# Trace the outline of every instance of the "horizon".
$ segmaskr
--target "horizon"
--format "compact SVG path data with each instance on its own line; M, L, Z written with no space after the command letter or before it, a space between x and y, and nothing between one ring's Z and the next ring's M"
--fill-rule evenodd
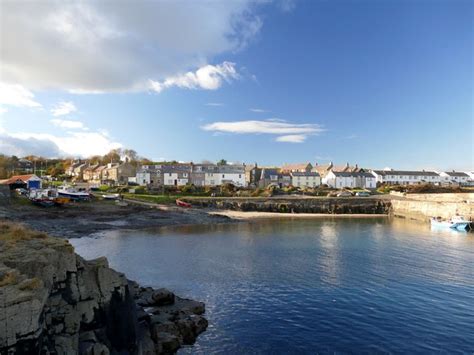
M103 155L112 149L130 147L153 161L217 161L221 159L271 166L304 161L341 164L349 163L375 169L462 171L474 171L473 47L474 31L472 27L474 4L468 0L379 2L374 0L321 2L281 0L265 2L244 0L225 3L180 2L96 3L90 1L61 3L51 1L23 4L5 1L0 6L0 154L21 156L38 155L47 157Z

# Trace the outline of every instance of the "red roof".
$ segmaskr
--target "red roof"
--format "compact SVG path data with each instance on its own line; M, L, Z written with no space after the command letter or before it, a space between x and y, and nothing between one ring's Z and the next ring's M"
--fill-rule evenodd
M25 183L33 177L38 177L34 174L28 174L26 175L17 175L13 176L8 179L4 181L2 181L2 184L10 184L14 183L19 180L23 181Z

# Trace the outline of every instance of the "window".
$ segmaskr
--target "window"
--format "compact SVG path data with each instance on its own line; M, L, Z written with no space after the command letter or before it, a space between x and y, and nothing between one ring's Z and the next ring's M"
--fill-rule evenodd
M225 178L225 174L222 174L222 178Z
M183 177L188 177L188 174L187 173L183 173Z

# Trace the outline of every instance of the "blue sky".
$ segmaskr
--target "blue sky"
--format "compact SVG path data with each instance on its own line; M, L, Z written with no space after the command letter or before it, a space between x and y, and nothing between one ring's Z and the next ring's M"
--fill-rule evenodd
M135 7L112 8L112 2L65 4L51 0L50 6L15 7L14 2L2 2L0 41L4 44L0 49L0 152L10 154L76 155L102 154L112 147L132 148L148 158L193 161L224 159L263 164L306 161L322 163L350 163L371 167L462 169L474 169L473 20L474 6L471 1L337 1L254 1L216 2L140 3ZM30 18L32 12L45 20L37 25Z

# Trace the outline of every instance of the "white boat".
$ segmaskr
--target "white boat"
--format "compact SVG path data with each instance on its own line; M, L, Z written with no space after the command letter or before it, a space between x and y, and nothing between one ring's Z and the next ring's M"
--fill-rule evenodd
M463 231L469 230L471 226L472 221L466 219L460 216L455 216L448 220L443 220L440 218L431 218L431 226L435 228L448 228Z
M79 191L76 189L72 187L68 186L59 186L57 192L59 196L62 196L67 197L74 200L89 200L91 195L87 192L83 191Z
M120 198L120 194L116 193L117 194L104 194L102 195L103 199L112 200L116 200Z

